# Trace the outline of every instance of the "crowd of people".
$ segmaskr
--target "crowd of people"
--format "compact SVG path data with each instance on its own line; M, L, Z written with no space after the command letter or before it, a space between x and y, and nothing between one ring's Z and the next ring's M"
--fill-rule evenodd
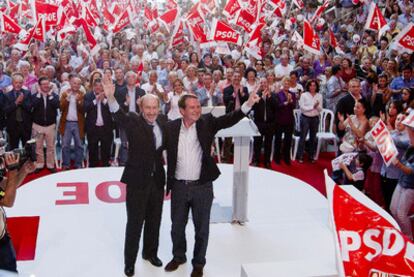
M296 161L315 163L318 131L321 127L321 115L325 110L333 112L334 132L339 142L338 154L358 152L354 164L341 166L338 179L345 183L354 184L369 195L376 188L381 188L382 196L374 200L393 214L405 234L412 237L409 212L414 200L414 161L409 134L411 130L401 123L413 105L414 93L413 54L394 47L393 40L407 23L414 22L413 0L395 0L377 1L385 16L389 28L379 38L378 33L364 29L371 1L360 2L340 0L333 3L335 8L323 15L324 22L316 24L316 29L321 38L321 51L319 55L310 54L292 37L295 30L301 33L303 20L312 18L316 8L314 1L305 1L305 9L295 9L292 4L288 13L296 19L295 24L283 18L277 25L278 36L274 37L275 28L266 27L262 32L261 59L248 54L242 46L228 44L227 52L214 47L201 48L189 38L177 46L170 47L171 33L163 26L155 33L144 32L141 25L131 27L135 35L131 38L125 31L110 35L103 31L100 41L101 50L93 57L84 45L81 31L68 36L60 42L50 39L44 42L31 42L28 52L22 52L14 47L16 40L6 33L1 38L2 50L0 54L0 101L1 125L10 150L25 144L30 138L37 138L37 172L45 167L52 172L56 171L56 148L61 148L62 169L79 168L84 164L86 147L89 166L127 165L131 136L126 124L115 120L105 92L103 79L111 79L114 85L114 98L122 111L140 113L140 99L147 95L156 95L162 113L171 121L183 117L179 101L186 95L196 96L202 106L225 106L226 113L239 110L253 92L261 97L249 113L262 135L254 139L252 164L271 168L271 162L293 166L291 160L292 136L299 136ZM387 167L368 132L379 119L385 122L399 151L398 160L392 165ZM231 160L231 139L223 142L225 160ZM331 46L329 30L333 31L341 51ZM120 141L119 156L114 160L114 140L118 136ZM206 15L206 22L211 23L212 15ZM214 16L224 18L219 9Z

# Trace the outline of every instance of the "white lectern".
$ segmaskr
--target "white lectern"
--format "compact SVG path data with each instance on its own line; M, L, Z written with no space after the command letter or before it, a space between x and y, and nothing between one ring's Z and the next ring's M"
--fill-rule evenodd
M220 130L216 135L216 137L234 137L234 154L233 187L233 199L232 216L225 222L236 222L243 223L248 221L247 214L248 192L248 176L250 156L250 141L252 136L260 136L258 129L254 122L250 118L245 118L230 128Z

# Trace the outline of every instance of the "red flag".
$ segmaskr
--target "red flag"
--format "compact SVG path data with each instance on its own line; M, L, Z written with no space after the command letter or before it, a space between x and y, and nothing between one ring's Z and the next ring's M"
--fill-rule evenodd
M1 31L4 32L18 34L22 31L22 28L11 18L5 14L3 13L1 13L2 20L1 21Z
M174 47L184 42L183 24L181 20L179 20L179 21L176 25L172 35L171 40L170 47Z
M34 28L31 28L28 32L24 31L24 33L22 37L19 41L19 42L14 45L15 48L19 49L19 50L24 52L28 51L28 47L33 37L34 33Z
M306 20L304 20L303 33L304 45L304 49L315 55L320 55L320 40L318 36L313 29L310 23Z
M79 15L79 13L76 9L75 5L74 5L73 1L67 0L63 0L61 3L61 7L63 8L64 14L66 14L67 19L72 23Z
M369 200L364 201L364 196L355 198L344 189L334 183L334 181L328 177L325 170L325 177L331 215L334 228L338 262L340 266L339 271L339 276L353 276L357 277L366 276L414 276L414 244L404 235L400 231L394 219L374 203L370 204Z
M198 42L201 48L203 48L215 46L216 43L213 41L209 41L207 38L207 36L203 29L200 25L192 26L194 25L187 24L192 35L194 39L194 40Z
M409 51L410 53L414 52L414 25L413 23L409 23L394 39L397 44L405 49L405 51Z
M199 6L199 2L193 6L188 13L186 19L188 22L190 24L194 26L199 24L203 24L205 22L204 15L200 11Z
M262 37L262 33L261 35L262 30L266 25L265 23L261 23L251 32L249 41L246 44L245 49L247 53L251 55L257 59L262 59L263 55L262 50L262 43L263 45Z
M116 33L120 31L131 23L129 14L128 10L125 10L122 14L118 19L113 29L113 33Z
M63 40L66 36L68 34L75 32L76 30L72 25L68 24L68 22L67 17L65 13L62 13L62 15L59 20L57 27L56 25L57 37L57 41L59 41Z
M88 26L93 27L97 27L98 25L94 17L94 16L90 10L86 7L85 8L85 20L88 25Z
M146 6L144 10L144 15L146 19L150 22L154 19L153 16L152 10L150 8Z
M33 39L35 39L39 41L44 42L46 37L45 33L46 33L45 19L42 15L38 20L36 25L34 27L33 35Z
M9 14L10 18L18 18L20 16L21 12L22 5L21 3L19 4L15 4L17 5L10 6L10 7L9 11L10 10Z
M210 34L209 39L217 42L218 41L235 44L242 45L242 38L240 34L232 28L226 24L214 18L213 20Z
M112 10L112 14L116 17L121 15L122 11L121 7L115 2L114 3Z
M305 6L303 1L301 0L293 0L293 4L295 4L295 6L299 9L303 9Z
M177 2L174 0L167 0L166 7L166 9L170 9L169 10L177 8L178 6Z
M83 29L84 30L86 39L87 39L90 50L90 52L92 55L93 56L99 52L100 47L93 35L84 19L80 19L80 24Z
M115 19L112 14L108 11L108 9L104 7L102 10L103 20L104 29L107 31L109 31L110 27L115 23Z
M42 16L44 16L46 26L56 26L58 22L58 6L56 5L36 1L35 4L36 15L35 18L38 19Z
M141 62L138 67L137 69L137 73L140 78L141 76L144 68L143 67L143 63Z
M98 19L100 18L99 14L99 10L97 6L96 0L91 0L90 2L89 9L91 13L94 17Z
M173 24L177 18L178 14L178 9L176 8L172 9L167 11L158 18L167 25Z
M257 18L246 10L242 9L239 13L236 20L236 25L237 25L243 28L246 32L250 33L252 30L251 28L254 23L255 23L256 19Z
M335 36L331 29L329 29L330 41L330 42L332 46L338 54L342 54L344 53L340 47L339 47Z
M326 9L329 5L330 4L330 0L325 0L323 4L316 9L315 13L311 19L310 18L310 22L314 22L316 19L320 18L322 14Z
M233 17L237 11L241 9L241 6L238 0L228 0L224 8L223 13L227 18L233 18Z
M365 29L376 31L379 31L380 37L383 32L384 32L386 27L388 27L385 19L383 15L377 5L373 2L372 2L370 6L370 8L367 20L365 25Z

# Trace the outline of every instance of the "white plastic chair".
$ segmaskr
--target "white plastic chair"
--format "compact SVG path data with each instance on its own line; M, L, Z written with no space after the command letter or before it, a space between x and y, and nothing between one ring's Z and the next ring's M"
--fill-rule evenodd
M120 137L116 137L116 132L114 129L113 133L114 135L114 139L113 141L115 145L115 151L113 160L111 165L114 166L118 166L119 164L118 160L120 148L122 143Z
M202 107L202 114L206 114L210 113L215 117L221 117L219 116L225 115L225 106L209 106L205 107ZM218 163L221 163L221 152L219 144L219 140L216 136L215 141L215 150L214 152L217 157Z
M334 117L334 112L328 109L323 109L320 119L319 129L316 135L318 141L317 145L317 149L315 157L315 160L317 160L319 156L322 141L326 141L333 140L335 148L337 148L337 138L336 133L335 135L333 131Z
M299 142L300 140L300 136L295 134L295 133L299 134L300 130L300 119L301 113L300 109L294 109L293 114L294 112L294 117L295 123L294 132L292 136L292 144L291 155L291 159L293 162L296 158L297 153L298 149Z

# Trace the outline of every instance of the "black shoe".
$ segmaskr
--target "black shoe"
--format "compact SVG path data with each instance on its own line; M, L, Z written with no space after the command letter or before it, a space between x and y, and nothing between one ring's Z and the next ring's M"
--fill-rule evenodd
M190 276L193 277L202 277L203 275L203 267L201 266L195 266L194 265L193 270Z
M280 159L274 159L274 161L276 164L280 164L280 162L281 164Z
M264 163L265 168L270 169L271 169L271 167L270 162L265 162L265 165Z
M125 266L124 272L126 276L130 277L134 276L134 267L132 266Z
M143 259L148 261L153 265L157 267L161 267L163 264L161 260L157 257L156 256L154 257L149 258L143 257Z
M287 159L285 160L284 160L286 164L287 165L291 165L291 161Z
M258 166L259 164L259 162L255 160L252 162L252 166Z
M50 173L56 173L57 172L56 168L46 168L48 169Z
M37 168L32 172L36 174L37 174L41 172L43 169L44 168Z
M165 271L170 272L177 270L177 269L180 265L186 263L184 262L179 262L173 259L166 265L165 270Z

